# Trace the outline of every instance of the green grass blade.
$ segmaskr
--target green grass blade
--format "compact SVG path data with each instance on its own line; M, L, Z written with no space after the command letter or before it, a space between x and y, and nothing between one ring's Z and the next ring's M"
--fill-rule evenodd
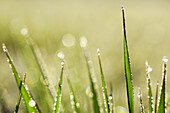
M148 108L149 112L149 113L153 113L153 98L151 86L150 73L152 71L152 67L151 69L150 64L149 66L147 61L146 64L146 69L147 77L147 81L148 87L147 85L148 89L147 87L148 91L148 95L149 105L149 110Z
M126 31L125 20L124 8L122 5L121 11L122 9L123 22L123 26L124 42L124 63L125 71L126 83L127 93L128 101L129 113L134 113L134 102L133 87L133 81L132 76L130 63L130 59L128 49L127 39L126 35Z
M100 57L100 53L99 49L97 49L98 55L98 57L100 69L101 74L102 84L103 95L105 108L106 113L109 113L110 111L108 100L107 92L106 85L104 78L104 76L102 66Z
M46 65L43 59L40 51L37 46L28 34L25 34L24 37L25 37L27 42L30 47L35 59L39 69L44 81L44 83L47 87L50 95L51 95L52 98L54 98L53 94L54 95L56 93L55 90L51 89L52 88L48 86L51 86L49 81L48 78L48 72L46 68ZM22 29L28 30L26 28L21 29L24 30Z
M140 100L140 107L141 113L145 113L144 108L142 97L142 94L140 88L139 89L138 97Z
M20 92L19 95L15 109L14 113L18 113L19 107L21 100L22 94ZM26 74L25 72L22 82L25 83L26 75Z
M12 71L12 76L13 74L16 80L17 84L17 85L21 93L24 100L26 106L29 113L34 113L32 112L37 113L41 111L37 111L39 110L35 108L38 106L35 101L31 96L26 85L22 82L21 81L21 80L15 67L13 63L13 61L9 54L7 49L5 45L6 44L2 44L2 46L3 50L7 57L7 61L9 62L10 67Z
M64 62L61 62L61 72L59 81L58 86L57 94L55 100L54 107L54 111L55 113L59 113L60 111L61 95L62 86L62 82L64 67Z
M156 91L155 104L155 113L157 113L157 108L158 96L158 90L159 82L157 82Z
M163 73L162 84L160 90L161 88L160 99L158 107L158 113L165 113L166 109L165 98L165 93L166 89L165 91L166 87L166 83L167 69L167 63L168 59L166 58L164 58L163 61L164 61L163 68Z
M100 113L100 107L98 101L97 88L95 88L96 82L96 81L93 80L96 79L94 74L93 76L92 74L92 70L93 72L92 68L89 67L92 67L92 63L91 65L89 61L91 60L89 60L90 58L88 55L87 51L84 51L84 54L86 61L88 72L90 83L91 92L93 93L92 100L93 98L93 107L94 113Z
M74 107L72 107L74 111L74 113L80 113L80 111L78 107L79 107L79 103L77 102L73 88L69 78L67 76L67 81L71 92L70 99L72 104L73 102L72 106Z

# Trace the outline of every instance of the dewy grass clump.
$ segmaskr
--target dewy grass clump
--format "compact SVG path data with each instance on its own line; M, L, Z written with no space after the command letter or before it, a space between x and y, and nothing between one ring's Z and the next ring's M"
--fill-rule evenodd
M38 48L29 35L28 32L27 28L23 28L20 33L25 37L28 44L29 45L34 56L42 76L44 80L52 99L54 100L54 104L53 112L56 113L61 113L62 105L62 89L65 87L62 87L63 83L63 79L67 78L68 85L70 90L70 94L67 95L70 96L72 110L69 110L75 113L79 113L83 111L80 109L80 105L83 105L83 103L78 104L77 100L79 99L79 95L76 95L74 89L74 85L72 85L72 81L66 76L65 78L64 75L64 67L65 63L64 54L62 53L58 53L58 57L60 58L61 62L61 71L57 87L57 89L53 89L49 88L50 84L48 77L48 69L43 67L46 66L46 65L44 61ZM100 72L101 76L101 80L102 88L101 87L102 92L99 92L98 86L97 83L97 79L95 78L94 69L91 63L92 61L89 55L88 54L86 46L87 46L87 40L85 37L81 37L80 45L82 48L84 52L85 59L87 64L88 74L90 85L89 90L90 90L92 94L91 94L93 106L93 112L96 113L103 113L103 108L105 113L113 113L117 111L114 107L115 103L112 102L114 102L112 92L112 87L110 84L111 90L111 92L109 96L107 92L107 88L106 83L109 81L105 81L104 73L103 70L102 65L101 54L99 49L97 49L97 53L99 65ZM139 97L140 111L142 113L148 112L151 113L166 113L169 104L170 98L169 98L166 103L166 98L167 94L166 93L167 65L168 60L165 56L163 59L163 71L161 84L159 92L159 82L157 83L156 88L156 94L155 101L152 92L151 78L150 74L152 70L147 61L146 64L146 76L147 80L148 98L148 107L145 107L148 111L147 112L145 108L144 110L144 104L142 98L142 89L139 88L138 99ZM21 99L22 97L23 99L28 112L31 113L39 113L44 112L39 109L38 104L31 93L26 85L25 78L26 80L26 74L24 75L23 80L21 80L17 70L9 53L5 44L2 44L2 48L7 58L7 62L8 62L12 71L12 75L15 77L17 85L20 91L14 113L16 113L19 111L19 107ZM135 108L134 97L134 91L133 82L129 52L127 40L126 30L125 17L125 10L123 6L121 8L122 12L123 26L123 34L124 56L124 67L126 83L128 109L129 113L135 113L135 109L139 109ZM102 93L104 99L100 99L99 93ZM103 106L100 102L100 100L102 100ZM55 99L54 99L54 95L56 95ZM160 92L159 94L157 93ZM64 109L64 104L63 107Z

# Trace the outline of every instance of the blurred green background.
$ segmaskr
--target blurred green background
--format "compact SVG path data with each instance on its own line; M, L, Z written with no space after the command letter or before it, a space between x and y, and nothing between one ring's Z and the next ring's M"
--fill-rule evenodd
M122 27L121 4L125 6L127 30L128 42L130 53L134 82L135 104L136 113L140 111L139 104L139 99L137 98L138 88L140 87L142 91L144 104L146 109L148 104L147 97L147 88L145 63L146 59L154 70L151 73L151 79L153 90L153 94L155 97L155 87L158 80L161 82L162 74L162 59L164 55L170 58L170 27L170 1L166 0L142 0L132 1L100 0L49 0L30 0L28 1L24 0L20 1L14 0L0 0L0 43L6 43L8 49L15 63L17 70L22 77L25 72L27 73L26 83L38 103L41 110L45 113L52 112L53 104L52 100L49 95L47 89L42 83L39 70L32 53L25 39L21 34L20 31L23 27L27 27L30 35L39 48L48 70L51 83L55 86L58 82L60 70L60 60L57 56L58 52L64 52L66 63L68 67L66 70L73 85L82 113L92 113L92 105L91 98L85 93L89 86L88 74L84 57L83 52L80 46L79 41L81 36L85 36L88 41L88 51L90 54L93 62L101 99L102 97L100 73L97 56L96 49L100 47L103 68L108 89L108 93L110 93L110 83L112 84L114 97L115 106L121 106L127 109L127 104L124 73L123 62L123 48ZM1 112L4 108L9 112L14 110L19 93L14 77L11 72L5 56L1 48L0 55L0 94L1 102L0 106ZM62 98L62 112L68 113L72 112L69 96L69 90L67 82L64 77L63 83ZM26 108L22 102L19 113L23 113L26 112ZM168 87L166 92L170 93L170 79L167 82ZM168 77L170 73L168 70Z

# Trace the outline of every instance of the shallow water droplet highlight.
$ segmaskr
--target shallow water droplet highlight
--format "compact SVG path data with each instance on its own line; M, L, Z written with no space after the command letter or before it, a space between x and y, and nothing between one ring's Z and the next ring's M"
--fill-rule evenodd
M93 93L91 92L90 87L87 87L85 92L88 97L93 97Z
M23 36L24 36L28 34L28 30L25 26L25 28L22 28L21 31L20 31Z
M64 56L63 52L58 52L57 56L61 59L64 59L65 56Z
M36 103L35 102L34 100L30 100L29 105L30 107L34 107Z
M163 62L167 63L168 61L168 59L165 55L163 58Z
M80 46L82 47L86 47L87 43L87 40L85 36L81 36L83 37L80 37Z
M63 45L67 47L71 47L75 44L76 40L75 41L75 36L71 34L65 34L62 39L62 41Z

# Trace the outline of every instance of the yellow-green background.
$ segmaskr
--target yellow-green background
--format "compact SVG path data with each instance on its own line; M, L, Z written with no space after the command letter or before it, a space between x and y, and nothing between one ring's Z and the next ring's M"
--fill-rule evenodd
M91 99L84 93L89 84L88 75L82 49L79 44L79 38L84 35L88 41L88 51L89 51L93 62L100 91L100 96L102 99L100 72L97 58L96 49L100 48L103 67L109 94L110 92L110 81L112 85L114 97L115 106L121 106L127 109L127 104L124 73L123 62L123 47L122 28L121 5L124 4L126 11L127 34L131 60L134 83L135 105L135 109L136 113L140 111L139 104L139 99L137 98L138 88L141 88L143 95L143 101L146 109L148 108L147 93L147 86L145 68L145 61L147 60L153 69L151 75L151 79L153 90L153 94L155 97L155 87L158 80L161 82L162 74L162 59L164 55L170 58L170 2L167 0L128 0L124 0L120 1L116 0L28 0L0 0L0 43L6 43L8 49L16 65L16 67L21 76L27 71L27 76L26 83L38 103L41 110L45 113L52 112L53 104L47 91L47 88L38 82L40 78L40 73L39 71L32 53L24 38L20 33L20 29L27 26L30 35L39 48L46 63L52 80L52 84L57 84L58 82L60 70L60 61L57 57L57 52L62 51L65 55L69 71L68 71L77 99L80 103L80 106L82 113L92 113L92 108ZM0 50L0 85L1 103L0 109L2 109L5 105L9 110L14 111L19 92L17 85L9 67L2 49ZM72 111L69 96L69 90L67 82L64 77L63 83L62 102L65 113L71 113ZM76 39L76 43L71 47L65 47L62 43L62 36L68 33L74 35ZM19 112L23 113L27 110L22 102ZM170 80L167 80L167 92L170 92Z

